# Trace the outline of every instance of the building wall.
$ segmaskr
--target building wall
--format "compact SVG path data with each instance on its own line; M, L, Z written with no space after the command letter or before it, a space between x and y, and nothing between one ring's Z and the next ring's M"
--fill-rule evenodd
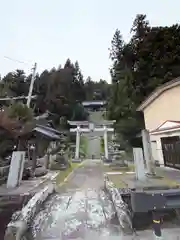
M157 128L166 121L169 120L175 120L180 121L180 107L178 106L180 99L180 86L178 86L164 92L148 106L144 109L144 116L146 129L150 131L154 130Z

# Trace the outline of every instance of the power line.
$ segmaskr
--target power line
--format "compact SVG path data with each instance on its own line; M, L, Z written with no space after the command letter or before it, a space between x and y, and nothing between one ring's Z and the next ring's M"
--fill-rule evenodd
M7 97L1 98L0 96L0 101L5 101L18 100L28 99L28 96L18 96L16 97ZM37 97L38 96L34 95L30 97L33 99L36 99Z
M19 63L28 65L32 63L29 63L15 59L7 56L5 56L3 57L14 62L18 62Z

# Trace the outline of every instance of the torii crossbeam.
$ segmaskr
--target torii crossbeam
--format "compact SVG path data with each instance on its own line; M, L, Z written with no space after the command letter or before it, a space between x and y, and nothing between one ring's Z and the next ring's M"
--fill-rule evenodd
M79 158L80 141L80 137L81 133L91 133L93 132L98 133L102 133L102 134L104 137L104 144L105 158L108 159L108 148L107 133L109 132L113 133L114 132L114 128L106 127L111 125L116 121L114 120L112 121L104 121L96 123L95 122L85 121L68 121L68 123L72 126L77 126L76 128L72 128L71 127L70 132L76 132L76 146L75 159L78 160ZM87 127L84 127L85 126Z

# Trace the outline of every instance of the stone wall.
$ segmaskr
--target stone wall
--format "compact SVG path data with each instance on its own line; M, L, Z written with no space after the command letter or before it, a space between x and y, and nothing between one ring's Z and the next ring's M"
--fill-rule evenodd
M104 185L105 189L111 198L112 201L115 208L120 225L122 232L126 233L130 233L130 235L133 231L132 227L131 214L130 210L128 209L128 205L124 202L118 189L114 187L113 183L110 181L109 180L107 175L105 173L104 178Z
M7 226L7 228L5 234L4 240L21 240L22 237L25 237L22 239L26 239L28 230L35 215L38 213L44 202L55 190L55 186L53 182L49 182L42 190L34 195L21 210L14 213L10 222Z
M1 208L0 217L0 239L4 239L4 236L7 225L10 221L13 213L16 211L20 210L27 203L31 196L32 197L31 195L27 196L22 196L18 195L20 196L1 196L0 199Z

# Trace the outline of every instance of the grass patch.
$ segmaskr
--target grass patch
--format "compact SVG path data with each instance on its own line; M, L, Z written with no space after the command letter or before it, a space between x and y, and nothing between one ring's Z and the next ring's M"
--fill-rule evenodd
M134 164L128 164L128 166L126 167L119 167L113 166L110 164L109 166L105 165L103 167L104 172L119 172L117 171L124 173L125 172L129 172L127 171L131 172L130 171L134 172L135 170Z
M138 182L137 185L137 190L139 187L141 188L146 190L155 189L159 189L163 188L168 189L170 188L171 189L175 188L180 187L180 183L178 183L167 178L163 178L161 179L150 179L146 184L142 185L143 186L138 186ZM116 188L128 188L128 184L124 181L126 181L126 179L125 175L128 176L125 174L117 174L115 175L108 175L108 179L113 183Z
M145 180L144 184L140 183L139 184L137 180L137 186L135 183L134 187L135 186L138 188L136 189L141 188L145 190L158 189L167 189L180 188L180 181L176 181L172 179L170 179L159 171L160 172L156 171L157 175L157 177L147 178L147 183ZM131 176L134 176L125 173L127 169L126 170L122 168L123 169L120 168L117 170L116 171L111 169L112 168L108 166L104 166L104 171L107 172L122 172L122 174L120 174L108 175L108 179L113 183L115 187L120 188L127 188L128 186L128 179L130 179L130 182L133 181ZM133 164L129 166L128 171L132 171L133 173L134 168ZM136 182L135 178L134 181Z
M122 175L117 175L119 174L115 175L108 175L108 179L113 183L116 188L127 188L128 186L122 179Z
M87 147L88 143L87 138L86 136L82 136L80 139L80 152L85 155L86 155L87 151Z
M101 147L101 153L104 153L104 138L102 136L100 141Z
M117 167L117 169L114 165L113 167L111 164L108 166L104 165L103 168L104 172L122 172L123 174L108 175L108 179L113 183L116 188L126 188L128 187L128 183L127 185L123 180L124 176L125 176L125 172L134 172L134 164L128 164L128 166L126 167Z
M180 187L180 181L176 180L178 181L169 178L166 176L165 176L161 173L159 174L157 170L156 172L157 176L160 176L161 178L155 181L159 181L157 182L160 183L163 185L174 188L179 187Z
M155 180L160 184L158 185L166 186L172 188L180 187L180 181L179 183L170 179L169 179L165 177L162 177L164 178L157 180L159 181Z
M64 180L73 170L74 169L78 167L80 163L75 163L71 162L71 167L70 167L65 170L60 170L59 173L56 178L56 183L57 185L61 184Z

